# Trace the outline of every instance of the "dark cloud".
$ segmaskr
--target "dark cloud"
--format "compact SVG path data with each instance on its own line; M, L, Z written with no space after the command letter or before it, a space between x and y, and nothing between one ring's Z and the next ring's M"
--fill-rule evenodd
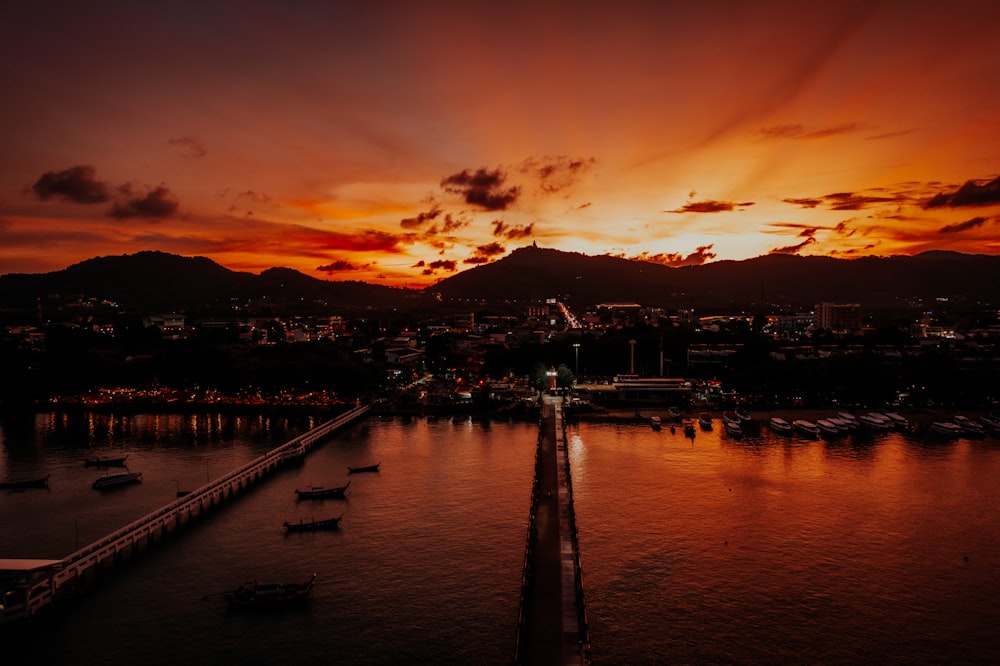
M1000 176L988 181L981 181L971 180L967 181L954 192L937 194L924 204L924 208L949 207L970 207L1000 204Z
M711 252L713 245L699 246L695 251L690 254L685 256L679 253L661 253L651 254L645 251L639 255L631 257L625 257L633 260L661 264L666 266L673 267L695 266L704 264L717 256L717 253Z
M400 221L400 226L404 228L416 228L437 218L442 213L442 209L438 206L434 206L431 210L419 213L416 217L409 218L405 218Z
M756 133L760 140L776 140L787 139L800 140L819 139L857 132L864 129L860 124L853 122L819 128L809 129L800 124L793 124L777 125L763 128Z
M787 198L781 200L784 202L799 206L805 208L814 208L821 204L824 200L817 198Z
M754 202L743 202L739 203L722 201L706 200L707 201L691 202L678 209L665 211L672 213L706 213L727 212L732 211L738 207L745 207L754 205Z
M530 237L532 236L534 223L527 225L515 225L511 226L506 224L503 220L495 220L493 223L493 235L511 240L515 240Z
M199 158L207 155L207 150L203 142L192 137L184 136L168 140L168 144L177 148L182 156L188 158Z
M104 203L110 199L110 192L108 184L97 179L95 167L88 165L78 165L62 171L51 171L45 173L30 187L39 199L46 200L54 197L75 203L84 204Z
M489 211L506 210L514 204L520 195L520 188L516 186L506 187L506 175L502 170L498 169L491 171L484 168L480 168L474 172L467 170L447 177L441 181L441 187L447 192L461 195L466 203Z
M271 196L265 193L260 193L250 190L242 192L238 195L238 199L245 199L257 204L269 204L272 200Z
M817 242L815 238L810 236L800 243L794 245L777 248L770 250L768 254L796 254L807 247L809 245Z
M422 275L432 275L439 271L455 272L457 269L457 262L453 260L437 260L426 264L426 268L422 271ZM421 260L415 267L425 266L425 262Z
M493 257L506 252L506 247L496 242L478 246L472 256L462 261L466 264L480 264L489 263Z
M781 201L805 208L814 208L822 206L830 210L858 210L890 203L906 204L912 201L910 194L904 192L885 194L880 190L874 190L869 193L839 192L824 195L820 197L794 198L786 198Z
M981 217L975 217L964 222L947 225L939 229L939 233L952 233L964 231L982 226L987 220L987 218Z
M548 195L572 188L583 174L593 167L598 161L594 158L572 158L565 156L530 158L524 161L518 168L519 172L533 176L538 179L540 189Z
M118 219L138 218L155 219L163 219L171 217L176 213L179 205L170 190L163 186L157 187L142 195L133 193L131 187L127 185L119 189L119 196L114 203L108 215Z
M324 265L317 266L315 270L329 273L340 272L346 272L362 270L369 268L372 264L357 265L347 260L340 259Z

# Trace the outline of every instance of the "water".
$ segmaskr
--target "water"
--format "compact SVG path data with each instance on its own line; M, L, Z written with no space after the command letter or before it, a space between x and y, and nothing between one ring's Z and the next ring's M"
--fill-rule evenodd
M737 442L716 430L690 440L642 425L570 424L569 441L586 602L595 664L694 663L989 663L1000 656L1000 442L992 439L929 443L894 434L831 443L763 435ZM465 420L381 419L372 417L335 437L311 453L303 465L280 473L138 559L51 622L36 626L23 637L41 663L318 663L510 663L513 656L521 569L537 431L535 424ZM30 424L1 422L0 479L51 473L50 490L0 494L0 557L63 557L75 548L171 500L177 488L191 489L315 425L307 419L136 416L75 419L39 414ZM297 580L320 574L308 609L265 615L226 613L218 593L247 578ZM142 485L101 494L88 486L99 471L83 467L83 457L129 452L130 467L145 474ZM284 535L281 522L342 514L341 531ZM341 485L351 480L348 500L294 501L294 488L312 484ZM346 476L346 466L382 462L380 473Z

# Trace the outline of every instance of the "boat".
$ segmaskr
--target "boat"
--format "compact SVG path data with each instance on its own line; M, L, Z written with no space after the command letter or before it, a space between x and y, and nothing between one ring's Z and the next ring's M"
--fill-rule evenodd
M236 609L266 609L286 607L305 602L309 597L315 582L315 572L309 579L301 583L282 583L278 582L260 583L253 581L244 582L240 587L226 592L225 597L228 607Z
M724 420L723 422L726 433L735 438L742 437L743 433L741 421Z
M888 419L888 418L876 413L870 413L859 416L858 421L860 425L868 429L876 431L887 431L893 429L893 424Z
M984 437L986 434L986 429L982 424L969 418L961 415L953 417L953 422L961 428L964 434L970 435L976 437Z
M895 412L884 412L884 414L897 429L905 430L909 428L909 421L903 416Z
M343 498L350 484L349 481L346 485L338 487L312 486L302 490L296 488L295 493L298 499Z
M842 431L840 427L830 419L818 419L815 423L821 433L830 436L838 436Z
M830 417L825 420L835 425L840 431L848 431L855 430L857 426L856 422L839 416L837 417Z
M781 434L787 434L792 432L793 426L785 419L778 417L772 417L769 421L770 429Z
M810 437L818 437L820 433L819 427L814 423L808 420L802 419L797 419L792 422L793 428Z
M39 478L16 480L8 481L4 482L0 482L0 489L7 490L26 489L47 488L49 475Z
M680 419L681 415L680 410L676 407L669 407L667 411L669 416L673 419Z
M684 423L684 433L685 437L689 438L694 439L696 435L695 427L693 423L689 421Z
M754 420L750 413L740 409L741 408L736 408L734 412L742 421L748 422Z
M142 472L121 472L123 473L108 474L100 477L92 483L92 488L101 490L115 488L135 483L141 482Z
M366 466L358 467L354 467L348 466L348 473L350 474L370 472L379 472L380 463L375 464Z
M651 416L650 419L650 424L653 430L657 431L661 430L662 424L661 417L657 416Z
M125 466L128 455L126 454L125 456L108 458L88 458L84 460L84 465L88 467L118 467Z
M931 424L929 430L932 434L952 438L956 438L960 437L963 431L961 426L955 423L943 421L936 421Z
M698 423L701 428L706 431L710 431L713 428L711 416L705 412L701 412L698 417Z
M980 420L986 428L996 434L1000 434L1000 418L995 417L991 416L981 416Z
M741 426L743 421L740 417L736 412L723 412L722 417L724 424L732 423Z
M339 529L339 523L344 515L342 513L339 517L320 520L311 519L310 521L306 522L301 519L296 523L284 522L286 533L312 531L331 530L335 530Z
M857 425L858 421L857 417L850 413L845 411L841 411L836 415L840 418L843 419L849 423Z

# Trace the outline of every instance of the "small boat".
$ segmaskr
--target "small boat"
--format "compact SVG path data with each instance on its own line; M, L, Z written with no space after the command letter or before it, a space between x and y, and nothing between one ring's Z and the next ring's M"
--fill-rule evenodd
M679 409L676 407L669 407L667 411L670 417L675 420L680 419L681 414Z
M752 415L748 412L739 408L735 408L735 414L743 421L748 422L753 420Z
M244 582L240 587L225 593L225 599L229 608L267 609L285 607L304 602L309 598L316 576L315 572L311 578L302 583L259 583L255 581Z
M989 430L996 434L1000 434L1000 419L992 416L983 416L979 419L986 427Z
M338 487L312 486L302 490L296 488L295 493L298 499L343 498L350 484L349 481L346 485Z
M723 412L722 417L724 423L732 423L738 425L742 425L742 420L736 412L730 412L726 411L728 412Z
M897 429L904 430L909 429L909 421L903 416L895 412L884 412L884 414Z
M375 464L366 466L358 467L354 467L348 466L348 473L350 474L370 472L379 472L380 463Z
M135 483L141 482L142 476L142 472L122 472L124 473L108 474L100 477L92 483L92 488L101 490L115 488Z
M810 437L814 438L820 436L820 429L816 424L808 420L802 419L797 419L792 422L793 428Z
M781 434L787 434L792 432L793 426L785 419L778 417L772 417L769 421L770 429Z
M699 414L698 423L702 430L709 431L713 428L711 416L707 412L703 412Z
M965 416L955 416L952 421L961 428L964 434L970 435L976 437L984 437L986 434L986 430L984 426L978 422L971 419Z
M84 465L88 467L121 467L126 465L127 453L125 456L109 458L88 458L84 460Z
M963 431L961 426L952 422L940 421L932 423L929 429L930 433L940 436L951 438L956 438L960 437Z
M689 421L684 424L684 436L693 440L696 435L696 430L694 424Z
M885 432L892 429L893 425L888 419L888 418L876 413L870 413L859 416L858 421L860 425L870 430Z
M319 521L312 519L308 522L303 521L300 517L299 523L284 522L286 533L311 531L332 530L338 530L343 514L341 516L334 518L319 520Z
M49 475L43 477L31 479L13 480L12 481L0 482L0 489L9 490L43 488L47 488Z
M855 430L857 426L856 422L840 417L830 417L825 420L835 425L840 431L846 431Z
M842 411L838 413L838 417L843 419L850 423L857 424L858 419L852 414L848 412Z
M838 435L843 431L830 419L819 419L815 422L822 435L834 436Z
M726 433L732 437L739 438L743 435L742 425L740 421L724 420L723 422Z
M650 419L650 424L653 430L657 431L661 430L662 424L661 417L657 416L651 416Z

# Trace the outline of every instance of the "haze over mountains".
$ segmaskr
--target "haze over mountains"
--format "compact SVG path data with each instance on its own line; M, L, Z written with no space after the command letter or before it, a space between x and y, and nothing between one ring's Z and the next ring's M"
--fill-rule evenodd
M519 248L503 259L459 273L422 290L408 290L354 281L324 281L287 268L272 268L259 275L229 270L204 257L187 257L152 251L89 259L60 271L42 274L9 274L0 276L0 308L23 308L54 295L77 295L111 301L132 310L202 310L235 302L271 300L276 304L297 304L301 309L387 307L403 308L458 299L477 302L530 301L558 296L579 307L605 302L627 302L668 307L735 308L773 304L805 308L819 301L857 302L869 308L900 305L912 298L946 298L996 304L1000 299L1000 256L934 251L914 256L870 257L852 260L776 254L740 261L724 261L679 268L606 256L593 256L533 246Z

